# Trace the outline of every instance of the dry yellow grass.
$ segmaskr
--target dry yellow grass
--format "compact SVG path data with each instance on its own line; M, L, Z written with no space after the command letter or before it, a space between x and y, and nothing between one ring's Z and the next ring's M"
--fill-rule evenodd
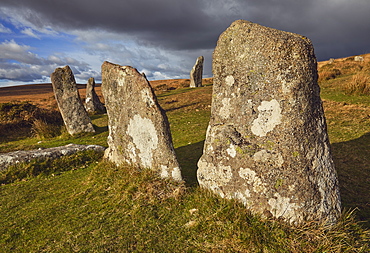
M345 84L344 89L350 94L359 94L370 95L370 75L366 73L363 71L362 71L352 76L351 80Z
M339 89L348 94L365 95L370 95L370 54L367 54L359 56L362 57L362 61L357 61L355 56L339 59L335 59L330 61L318 62L319 82L322 84L331 79L340 78L342 79L337 84Z

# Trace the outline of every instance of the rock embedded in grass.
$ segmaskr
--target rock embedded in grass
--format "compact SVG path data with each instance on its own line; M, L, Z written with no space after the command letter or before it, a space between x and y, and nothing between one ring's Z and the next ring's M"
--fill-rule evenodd
M84 107L80 98L73 73L69 66L66 66L62 68L57 68L51 75L51 79L54 92L57 103L64 122L67 130L69 134L73 135L81 133L91 133L95 132L93 125Z
M21 163L26 163L34 160L43 161L41 160L51 159L51 160L59 158L63 156L70 155L74 154L81 151L92 150L99 152L104 152L105 149L106 148L98 145L86 145L68 144L68 145L57 147L42 149L24 151L24 150L0 154L0 171L5 170L10 166L15 165Z
M203 154L198 163L199 168L197 173L199 184L203 187L208 188L225 198L238 199L252 211L268 217L283 219L291 223L298 224L306 220L316 220L334 222L340 216L341 205L336 171L333 164L317 78L317 65L313 47L309 39L300 35L269 28L246 21L240 20L234 22L220 37L213 55L214 82L211 118L207 132Z
M164 178L168 177L178 180L182 180L180 168L173 146L168 119L164 111L160 106L154 93L147 79L134 68L127 66L122 66L108 62L104 62L102 66L102 92L104 97L107 110L109 131L108 142L109 146L105 153L105 157L117 164L125 163L143 168L149 168L155 170Z

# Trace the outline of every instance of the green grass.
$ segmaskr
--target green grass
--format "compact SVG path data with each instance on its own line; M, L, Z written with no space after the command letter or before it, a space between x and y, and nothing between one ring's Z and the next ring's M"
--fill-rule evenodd
M0 251L5 252L293 252L328 252L334 249L348 249L352 252L368 249L363 243L367 234L349 217L345 217L335 230L327 231L323 226L311 223L298 228L290 227L277 221L265 220L251 214L239 203L219 198L208 192L195 187L187 188L176 182L160 179L149 170L138 171L124 165L118 168L105 162L62 173L57 176L41 177L2 186L0 195L1 201L0 211L2 215L0 230Z
M321 95L322 99L326 99L338 102L353 104L357 104L361 105L370 106L370 100L368 95L363 95L347 94L344 90L340 88L342 86L346 84L344 83L350 82L352 75L348 75L350 76L342 76L338 78L334 79L331 79L321 83Z
M167 111L176 153L183 170L186 185L168 180L161 179L149 170L139 170L126 166L117 167L100 159L99 154L83 153L53 161L18 166L1 176L6 179L0 187L0 252L369 252L369 224L360 222L370 220L369 180L369 131L369 106L365 102L330 99L330 89L323 95L334 159L338 172L343 205L347 210L360 209L353 212L344 210L342 218L335 227L329 229L323 225L312 222L298 227L289 226L279 221L266 219L250 214L246 208L235 201L222 199L197 186L196 175L196 164L202 153L204 138L210 115L209 99L203 99L211 94L211 86L197 89L182 88L168 92L158 100ZM64 145L69 143L106 145L107 131L107 115L93 115L92 119L98 133L70 137L64 132L61 136L48 139L28 138L0 143L0 152L18 149L29 149ZM198 102L193 99L197 91L204 96Z

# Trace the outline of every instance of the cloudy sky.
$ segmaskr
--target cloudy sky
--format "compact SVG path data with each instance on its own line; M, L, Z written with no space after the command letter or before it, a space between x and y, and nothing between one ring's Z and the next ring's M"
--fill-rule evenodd
M209 0L69 0L0 0L0 86L42 82L50 82L49 75L58 67L68 65L72 68L78 82L85 83L90 76L100 80L100 66L106 60L123 65L130 65L145 73L149 80L173 78L189 78L189 73L197 57L201 55L205 57L204 77L212 76L211 65L213 50L219 36L234 20L243 19L278 29L301 34L310 38L313 42L318 60L370 53L370 0Z

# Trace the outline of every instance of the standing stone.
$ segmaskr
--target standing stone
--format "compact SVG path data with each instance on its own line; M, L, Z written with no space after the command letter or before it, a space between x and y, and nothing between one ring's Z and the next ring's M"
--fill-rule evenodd
M51 79L53 88L57 103L66 127L69 134L73 135L75 134L87 132L95 132L94 128L88 115L81 101L78 91L73 73L69 66L65 66L64 68L57 68L51 75Z
M204 58L205 57L201 56L199 57L198 57L195 64L192 69L190 73L190 87L202 87L202 80L203 66Z
M86 94L85 107L87 112L90 113L104 113L106 112L106 108L105 107L101 102L98 96L95 91L95 81L93 77L89 78L86 88Z
M201 186L210 189L223 197L238 199L252 211L266 216L283 219L291 223L298 224L305 220L317 220L335 222L340 214L341 206L336 171L333 164L317 78L317 65L312 44L306 37L265 27L251 22L240 20L234 22L220 37L213 55L213 65L214 79L211 118L207 132L203 154L198 163L198 181Z
M169 124L168 120L165 113L158 103L157 99L147 79L134 68L127 66L122 66L114 64L105 61L102 66L102 90L107 110L109 130L108 143L109 146L105 153L105 157L117 164L125 163L144 168L149 168L159 172L162 177L171 177L176 180L182 180L180 168L173 147Z

